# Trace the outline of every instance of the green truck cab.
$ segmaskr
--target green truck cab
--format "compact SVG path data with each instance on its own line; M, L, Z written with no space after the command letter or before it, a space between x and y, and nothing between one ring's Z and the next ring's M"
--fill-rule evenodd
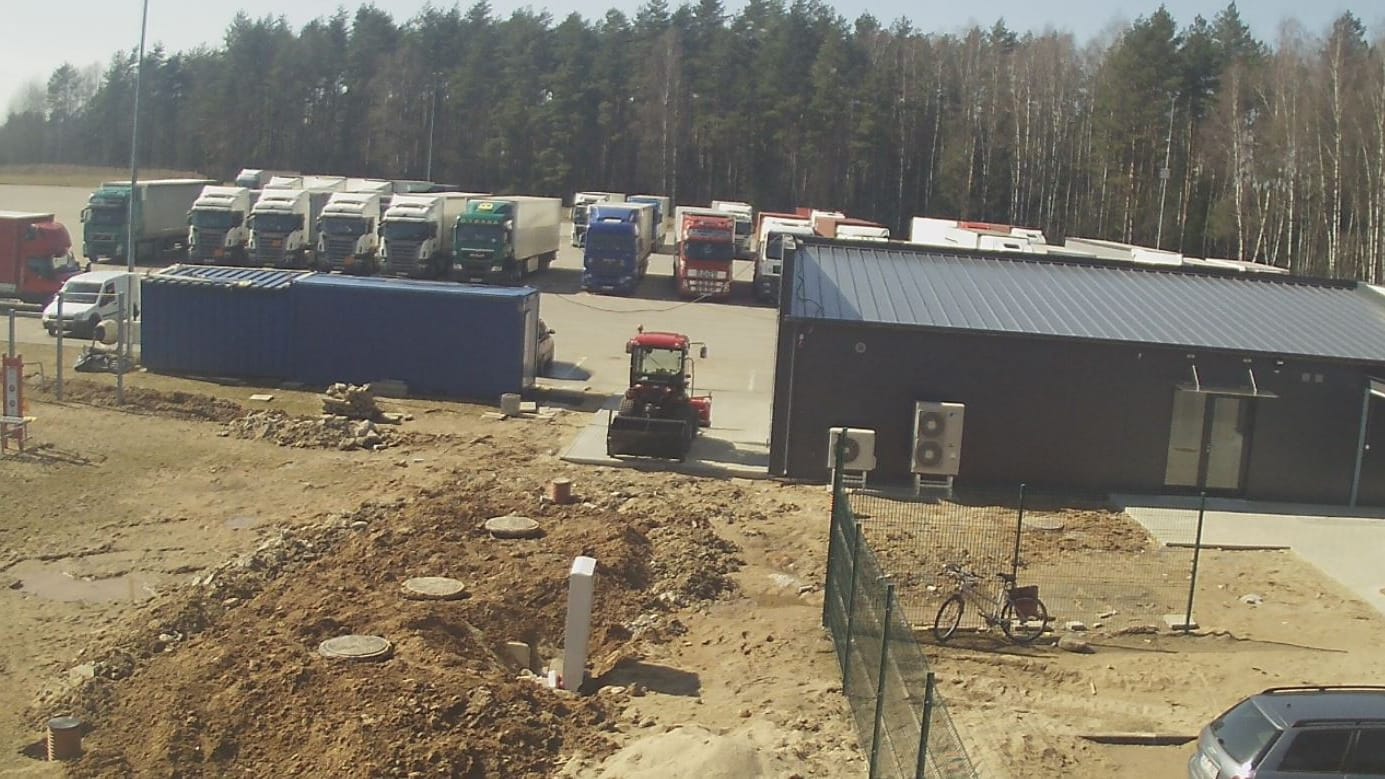
M460 281L498 284L516 284L529 274L548 267L556 257L559 243L561 202L556 198L515 196L472 199L456 222L454 230L452 278Z

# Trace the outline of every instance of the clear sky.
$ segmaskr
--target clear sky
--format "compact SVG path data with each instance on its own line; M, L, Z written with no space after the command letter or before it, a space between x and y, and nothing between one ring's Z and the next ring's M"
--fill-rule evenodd
M6 113L23 86L36 80L45 83L51 72L65 61L80 67L107 62L115 49L135 49L139 34L141 0L65 0L56 9L44 3L15 1L0 16L9 32L0 51L0 114ZM885 22L907 15L919 29L930 32L954 32L976 23L987 27L1002 16L1013 31L1041 31L1049 27L1074 33L1081 40L1090 39L1119 24L1147 15L1159 7L1158 0L1063 0L1045 3L1034 0L991 0L985 3L945 2L934 0L837 0L832 4L849 20L867 10ZM203 45L219 45L226 27L238 8L255 17L283 14L295 28L316 17L329 16L344 4L336 0L231 0L149 0L148 46L160 41L171 52ZM1322 33L1343 11L1352 10L1367 26L1367 35L1375 40L1385 28L1385 5L1379 0L1241 0L1237 6L1257 37L1272 42L1283 19L1297 19L1310 33ZM532 0L490 0L495 13L501 15L523 6L546 9L558 19L575 10L589 18L600 17L611 6L632 13L642 0ZM1199 14L1210 18L1226 5L1229 0L1166 0L1164 4L1182 26ZM424 4L423 0L374 0L375 4L401 22L413 16ZM732 12L743 6L741 0L722 0ZM448 8L449 0L435 0L434 5ZM360 3L344 5L353 11ZM667 0L675 8L681 0Z

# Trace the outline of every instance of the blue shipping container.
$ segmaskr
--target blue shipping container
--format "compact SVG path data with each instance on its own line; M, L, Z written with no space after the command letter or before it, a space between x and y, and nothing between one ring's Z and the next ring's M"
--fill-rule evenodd
M280 379L289 375L296 358L294 303L289 292L294 283L310 274L306 272L206 266L177 266L141 279L142 315L140 327L141 363L151 371L192 375Z
M315 274L297 281L290 287L296 308L299 351L290 377L309 385L325 385L334 382L364 383L388 379L404 381L412 394L494 401L503 393L518 393L533 386L539 302L539 291L527 287L509 288L438 282Z

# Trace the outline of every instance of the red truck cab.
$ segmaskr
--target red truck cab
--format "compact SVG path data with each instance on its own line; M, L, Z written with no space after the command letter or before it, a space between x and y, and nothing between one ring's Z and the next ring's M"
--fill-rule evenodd
M44 303L53 297L67 279L81 270L71 253L71 241L67 229L49 213L33 213L9 211L0 211L0 297L18 298L27 302Z
M680 209L678 216L676 253L674 275L679 295L684 298L702 298L714 300L724 300L732 296L733 268L736 249L735 223L733 215L707 210Z

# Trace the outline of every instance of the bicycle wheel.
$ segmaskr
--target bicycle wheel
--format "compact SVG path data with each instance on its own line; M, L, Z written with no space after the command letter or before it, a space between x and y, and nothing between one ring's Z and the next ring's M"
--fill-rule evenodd
M1044 632L1049 621L1048 613L1042 601L1037 596L1015 596L1008 598L1000 616L1000 621L1003 632L1012 642L1022 645L1030 644Z
M965 606L965 601L961 594L957 593L952 595L943 603L938 612L933 627L933 632L939 643L945 643L954 635L959 625Z

